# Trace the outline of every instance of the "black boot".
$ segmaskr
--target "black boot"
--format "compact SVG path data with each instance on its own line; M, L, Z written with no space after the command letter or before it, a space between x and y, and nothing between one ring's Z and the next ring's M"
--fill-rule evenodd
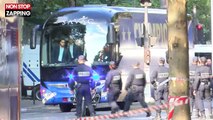
M147 113L146 117L150 117L151 116L151 112L149 111L150 112L145 112Z
M156 115L155 120L161 120L161 113L156 113Z
M194 114L193 115L198 118L200 117L199 112L199 110L197 109L193 112Z
M202 113L201 111L201 117L199 117L203 120L207 119L206 118L204 110Z

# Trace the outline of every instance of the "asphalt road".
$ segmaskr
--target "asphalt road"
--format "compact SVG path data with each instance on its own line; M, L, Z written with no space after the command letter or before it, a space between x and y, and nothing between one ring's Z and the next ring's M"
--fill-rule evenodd
M53 106L46 106L41 103L41 101L35 101L35 105L34 102L31 100L22 100L21 103L21 120L60 120L73 120L76 118L75 113L75 109L72 109L71 112L61 112L58 106L59 105ZM127 117L123 117L112 119L115 120L124 120L128 119L135 120L153 120L155 116L155 111L152 111L152 116L147 118L145 112L140 113L132 116ZM108 104L100 104L97 106L96 113L99 116L107 115L110 115L110 108L106 106L108 106ZM141 108L139 103L137 102L131 106L131 109L136 109ZM166 111L163 110L161 116L162 114L162 120L166 120L166 115L167 117ZM199 120L199 119L193 116L192 115L192 120ZM209 118L208 120L210 120Z
M47 106L43 105L40 101L35 101L35 103L34 105L32 100L22 100L21 103L21 120L50 120L48 119L55 120L72 120L76 118L75 113L75 109L72 109L71 112L61 112L58 106L59 105L53 106ZM109 109L108 104L99 104L96 109L96 112L97 116L109 115L111 113L110 111L110 107ZM131 117L131 120L152 120L154 117L154 115L148 118L144 116L146 116L146 113L141 113L136 116L123 117L114 119L112 120L119 120L130 119ZM139 103L135 103L130 107L133 109L140 108L140 107Z

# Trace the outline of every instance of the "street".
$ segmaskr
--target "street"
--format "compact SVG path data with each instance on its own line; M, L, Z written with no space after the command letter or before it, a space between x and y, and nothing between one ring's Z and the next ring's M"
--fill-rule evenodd
M53 106L46 106L41 103L41 101L35 101L35 105L34 105L32 100L26 100L26 99L21 101L21 120L50 120L48 119L55 120L72 120L76 119L75 113L75 109L72 109L71 112L61 112L58 106L59 105ZM153 120L155 116L155 111L152 111L152 116L147 118L146 115L146 113L137 114L133 116L117 118L112 120L124 120L128 119L135 120ZM110 113L110 109L105 103L103 104L99 104L96 109L96 112L97 116L105 115L109 115ZM134 109L141 108L139 103L137 102L131 106L131 109ZM161 116L162 114L162 120L166 120L166 111L163 110ZM192 117L192 120L199 120L198 118Z
M71 120L76 118L75 113L75 109L72 109L71 112L61 112L58 106L47 106L43 105L40 101L35 101L35 105L34 105L32 100L22 100L21 103L21 120L50 120L48 119L55 120ZM142 113L136 116L132 116L127 118L127 117L116 118L116 119L121 120L127 119L136 120L152 120L154 117L155 113L153 112L151 117L147 118L146 115L146 113ZM110 109L107 104L104 103L97 106L96 110L96 114L99 116L100 115L109 115L110 113ZM140 108L140 107L139 103L133 103L134 104L130 107L133 109L138 108ZM163 117L166 115L162 116ZM115 120L114 118L113 120Z

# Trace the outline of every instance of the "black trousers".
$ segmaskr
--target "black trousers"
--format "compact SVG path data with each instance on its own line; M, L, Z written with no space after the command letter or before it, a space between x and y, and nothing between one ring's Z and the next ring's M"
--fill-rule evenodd
M120 94L120 89L118 88L112 88L114 89L110 89L107 96L108 97L108 101L111 108L111 113L115 113L116 112L120 109L117 103L117 100Z
M84 96L84 98L86 107L87 105L90 112L90 114L94 114L94 109L92 105L92 99L90 91L90 85L88 84L89 85L85 84L83 84L77 88L76 93L76 101L77 99L76 103L77 101L76 110L77 114L75 114L79 117L81 116L82 100Z
M147 108L148 106L146 102L145 101L144 93L142 92L136 92L128 91L127 95L125 99L124 111L129 111L130 107L133 101L134 102L136 99L139 103L140 101L140 103L143 108Z
M209 111L211 115L212 111L211 104L212 101L210 93L210 83L206 84L205 84L201 82L201 83L198 90L196 95L197 99L197 105L199 109L201 112L205 111L204 106L204 102L206 99L207 108Z

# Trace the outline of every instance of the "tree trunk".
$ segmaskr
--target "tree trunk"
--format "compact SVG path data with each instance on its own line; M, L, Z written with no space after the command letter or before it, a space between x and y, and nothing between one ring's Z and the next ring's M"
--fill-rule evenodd
M169 116L173 112L172 116L172 120L191 120L190 116L189 101L188 97L189 93L189 85L188 81L189 75L189 65L188 50L188 46L187 27L187 23L186 4L186 0L168 0L168 40L169 46L168 44L169 52L169 66L170 72L169 74L171 79L169 83L169 100L170 104L169 109ZM184 102L183 100L183 105L173 106L171 105L174 101L178 101L180 103L181 98L185 98Z

